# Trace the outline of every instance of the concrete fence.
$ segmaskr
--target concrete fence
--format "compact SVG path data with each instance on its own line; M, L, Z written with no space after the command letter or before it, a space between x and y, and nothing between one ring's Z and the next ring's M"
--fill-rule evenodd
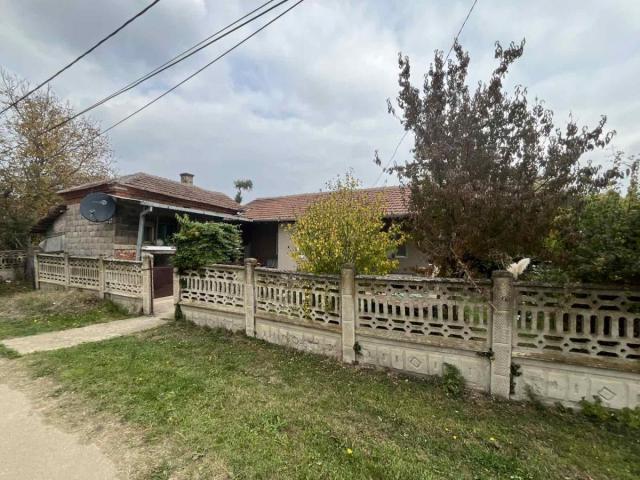
M24 273L25 266L27 259L27 252L20 250L5 250L0 252L0 281L13 280L21 277Z
M174 273L174 301L188 320L200 325L230 329L274 343L333 357L346 363L360 363L418 375L440 375L445 363L457 366L470 386L503 398L524 399L532 394L544 401L573 406L583 398L591 400L596 396L613 409L640 405L640 292L582 285L564 286L515 282L508 272L495 272L491 281L469 282L458 279L429 279L407 276L357 276L352 268L344 268L340 276L307 274L256 267L255 259L247 259L245 266L213 265L196 272Z
M34 261L35 273L35 283L36 289L67 289L71 288L94 292L101 298L107 298L124 307L133 313L151 314L153 310L152 279L152 257L148 255L143 255L142 261L133 261L113 259L108 259L101 257L86 257L70 256L66 254L37 254Z

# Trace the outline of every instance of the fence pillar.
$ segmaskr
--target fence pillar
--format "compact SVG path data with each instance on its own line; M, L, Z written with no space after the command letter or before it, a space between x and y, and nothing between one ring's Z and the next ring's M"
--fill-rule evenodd
M492 321L491 348L494 354L491 365L491 394L498 397L509 398L510 392L511 358L512 352L512 331L515 312L515 292L513 284L514 278L511 273L504 271L494 271L492 277Z
M153 314L153 283L152 279L153 257L148 254L142 254L142 306L144 315L149 315Z
M244 304L246 328L246 332L247 336L254 337L256 336L255 318L255 268L257 264L257 259L253 258L246 258L245 263Z
M103 255L100 255L97 260L98 270L98 288L99 286L98 292L99 298L104 299L105 297L105 270L104 259Z
M173 268L173 303L174 305L178 305L180 300L180 289L181 289L179 272L177 268Z
M341 315L342 337L342 359L344 363L354 363L356 359L355 344L355 318L356 314L355 303L355 269L353 265L345 265L341 271L341 280L340 284L341 298Z
M37 291L40 287L40 283L39 281L40 269L38 255L36 252L34 255L34 287Z
M64 261L64 267L65 283L64 285L65 289L69 289L70 283L70 271L69 254L65 252L63 255Z

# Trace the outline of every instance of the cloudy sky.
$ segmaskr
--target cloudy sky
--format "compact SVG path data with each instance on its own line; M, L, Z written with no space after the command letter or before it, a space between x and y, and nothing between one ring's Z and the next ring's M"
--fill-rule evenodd
M193 80L111 132L112 145L120 173L144 171L175 179L182 170L195 173L197 185L231 194L234 178L252 178L255 188L246 198L317 191L332 177L351 168L367 187L375 183L381 171L372 161L376 149L386 162L403 133L401 125L386 112L386 99L397 95L397 52L410 55L418 84L436 49L447 51L473 0L431 0L308 0ZM493 44L526 39L525 54L509 76L510 85L522 84L554 110L559 122L572 113L579 123L594 125L602 114L608 115L610 128L618 132L613 145L630 153L640 153L640 0L552 0L479 0L459 40L471 54L471 81L486 79L493 66ZM97 51L52 82L55 91L79 109L114 91L259 5L264 0L164 0ZM149 0L113 0L93 3L82 0L0 0L0 67L37 84L141 9ZM248 26L170 70L91 113L106 128L200 67L257 27ZM396 155L397 162L408 157L412 139L408 136ZM383 174L377 185L397 183L392 177Z

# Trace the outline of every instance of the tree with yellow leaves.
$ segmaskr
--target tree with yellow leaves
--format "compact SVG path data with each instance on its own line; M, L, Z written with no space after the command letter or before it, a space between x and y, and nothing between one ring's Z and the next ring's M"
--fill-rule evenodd
M353 264L359 274L386 274L394 270L399 263L390 256L405 240L400 225L395 224L387 225L384 220L384 208L383 199L379 196L365 195L362 190L358 190L359 182L348 172L344 177L328 183L329 193L310 206L291 228L293 248L292 255L300 270L313 273L337 274L345 264Z

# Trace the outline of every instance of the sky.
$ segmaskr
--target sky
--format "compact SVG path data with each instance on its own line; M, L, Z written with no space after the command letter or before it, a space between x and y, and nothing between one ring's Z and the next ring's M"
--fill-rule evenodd
M397 58L399 51L412 58L413 83L419 85L437 49L447 52L474 0L305 0L302 4L186 84L109 133L118 172L124 174L140 171L175 179L185 170L194 174L197 186L234 195L233 180L251 178L255 187L244 199L317 191L338 174L351 170L365 187L397 184L397 179L382 172L373 162L375 150L386 164L404 132L398 120L387 113L386 99L397 97ZM594 126L602 115L608 115L608 128L618 132L608 150L593 157L599 162L614 149L640 154L640 0L536 0L479 0L459 39L470 55L470 84L486 81L495 65L494 44L526 39L525 53L509 73L507 87L522 85L554 111L558 124L572 116L580 124ZM79 110L139 77L259 5L264 0L162 0L154 8L51 83L53 90ZM150 0L113 0L102 2L79 0L0 0L0 67L32 83L38 84L143 8ZM247 26L177 66L89 113L106 128L204 65L258 27L266 19ZM412 137L408 135L393 160L400 163L411 157Z

